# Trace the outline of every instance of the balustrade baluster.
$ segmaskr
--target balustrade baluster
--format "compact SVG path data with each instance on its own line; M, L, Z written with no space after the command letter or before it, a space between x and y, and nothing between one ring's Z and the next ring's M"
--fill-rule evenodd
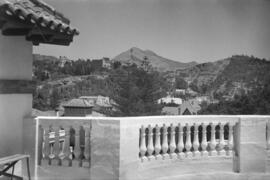
M70 126L66 126L64 127L65 135L64 146L63 150L63 154L64 155L60 156L60 158L62 161L62 166L71 166L72 158L73 160L72 156L70 143Z
M142 162L147 159L145 158L147 157L145 157L147 149L145 141L145 129L143 125L141 127L141 135L140 139L141 137L140 150L140 155Z
M218 154L221 155L225 155L226 153L224 149L225 144L224 139L224 124L220 123L219 124L220 129L219 138L220 136L219 146L218 151L219 149Z
M63 160L65 156L64 152L65 148L64 146L65 136L66 135L65 132L64 128L61 126L59 132L59 143L60 147L59 151L59 155L58 155L60 160Z
M215 123L211 123L211 134L210 149L210 154L211 156L215 156L217 155L216 146L217 142L216 144L216 138L215 134L216 130L215 129L216 125Z
M60 161L59 157L60 149L59 136L59 132L60 128L58 127L54 127L56 128L53 128L55 135L53 147L53 151L54 157L52 159L52 165L60 165Z
M230 123L228 124L229 128L229 133L228 144L228 148L227 155L230 156L231 156L233 151L232 152L233 148L233 124Z
M208 147L207 138L207 125L204 123L202 123L202 143L201 141L202 154L201 152L202 156L208 156L207 145Z
M270 120L268 120L267 125L267 149L270 150Z
M162 153L163 159L169 158L167 157L169 156L167 152L169 147L168 146L168 141L167 134L168 136L167 129L167 128L165 124L163 124L163 129L162 144Z
M194 123L194 137L193 142L194 156L196 157L200 156L200 153L198 149L199 149L199 144L198 131L199 133L198 128L198 124L196 123Z
M49 127L47 126L43 126L44 133L43 136L42 153L42 159L41 164L44 165L48 165L49 163L50 146L49 139Z
M50 149L49 156L49 165L51 165L52 161L55 157L54 151L55 137L55 131L52 126L53 125L50 125L49 130L49 145Z
M148 159L150 160L154 158L154 156L152 156L154 150L153 141L153 132L152 134L153 129L152 129L151 125L148 125L148 143L147 147Z
M83 162L83 167L90 167L90 127L86 127L84 128L85 130L85 140L84 155L85 158Z
M36 141L38 150L37 154L38 152L37 156L38 160L37 161L38 165L41 165L41 163L43 156L43 151L42 153L43 149L44 135L44 131L41 125L39 123L38 128L38 133L37 131L38 140L37 143Z
M175 126L174 128L173 124L171 124L170 129L170 143L169 147L170 151L170 157L172 158L176 158L177 156L175 152L176 148L175 137Z
M178 158L183 159L185 155L183 152L184 147L183 136L183 128L179 122L178 127L178 132L179 130L178 137L178 142L177 146L178 154Z
M190 151L192 146L191 141L191 131L190 127L188 123L186 123L186 140L185 145L186 153L186 157L192 157L192 152Z
M74 127L75 131L75 143L74 150L75 160L72 161L72 166L75 167L79 167L81 163L81 154L80 139L80 127L78 126L76 126Z
M161 157L160 153L161 149L160 136L160 127L159 129L158 125L156 125L155 130L155 149L154 147L155 153L155 157L156 159L160 159Z

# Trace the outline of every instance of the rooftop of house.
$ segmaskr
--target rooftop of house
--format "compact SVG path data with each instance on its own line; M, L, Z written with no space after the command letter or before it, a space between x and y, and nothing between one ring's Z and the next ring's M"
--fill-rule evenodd
M196 100L192 100L194 99L186 101L184 101L180 106L180 108L181 112L180 112L182 115L187 108L193 115L193 113L197 114L197 113L201 108L198 101Z
M105 97L100 95L96 96L81 96L80 99L83 99L89 102L102 107L112 107L112 105L110 101L110 98L109 97Z
M20 35L22 36L26 36L26 40L32 41L34 45L38 45L40 43L54 44L61 45L69 45L73 40L73 36L79 34L78 30L70 26L70 21L60 13L58 12L52 7L41 0L0 0L0 29L2 30L2 34L8 36L16 36Z
M75 107L80 108L78 107L85 108L92 108L93 106L93 104L83 99L73 99L67 102L67 103L62 106L65 107Z
M179 115L179 107L172 107L166 106L162 108L162 113L164 113L166 115Z

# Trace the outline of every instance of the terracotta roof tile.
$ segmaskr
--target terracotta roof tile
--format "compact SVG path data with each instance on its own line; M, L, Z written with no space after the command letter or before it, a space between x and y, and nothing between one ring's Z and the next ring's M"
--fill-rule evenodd
M93 107L93 104L92 104L85 100L81 99L73 99L71 100L67 103L62 106L64 107Z
M78 35L80 33L77 29L70 26L70 20L64 17L61 13L57 12L54 8L44 2L40 0L0 0L0 16L5 16L10 17L17 18L21 20L26 23L32 24L34 26L36 25L45 29L57 32L58 33L70 36Z

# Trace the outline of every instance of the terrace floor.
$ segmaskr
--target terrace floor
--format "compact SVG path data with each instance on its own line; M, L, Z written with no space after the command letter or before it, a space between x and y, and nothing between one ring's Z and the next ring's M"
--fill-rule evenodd
M261 172L260 174L256 173L244 174L233 173L225 172L227 173L222 172L218 173L216 172L212 172L214 173L204 173L198 174L200 173L192 174L186 174L178 176L165 178L159 178L155 180L269 180L270 178L270 173L262 174Z

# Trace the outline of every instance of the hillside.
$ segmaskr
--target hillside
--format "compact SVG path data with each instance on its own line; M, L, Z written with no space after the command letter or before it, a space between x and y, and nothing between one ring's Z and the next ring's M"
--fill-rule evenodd
M132 64L134 63L138 65L141 65L144 59L146 58L149 62L156 70L164 72L165 71L174 71L178 69L184 69L190 67L191 67L197 64L196 62L184 63L167 59L158 55L152 51L148 50L142 50L138 48L134 47L118 55L114 58L111 60L122 62L120 63L125 64L129 63Z
M133 48L132 53L129 51L122 53L111 62L118 60L124 64L130 62L140 65L146 57L153 66L160 70L170 70L175 69L176 71L161 73L164 78L170 83L172 89L175 88L175 79L181 79L187 82L190 88L202 95L209 95L219 99L221 97L228 99L233 99L235 95L246 94L256 88L264 85L266 81L270 76L270 62L263 59L259 59L251 56L238 55L217 61L194 65L194 63L181 63L162 58L155 53L148 50L144 51L137 48ZM47 110L57 104L54 97L56 94L59 98L57 101L67 100L82 95L95 95L102 94L106 96L111 92L105 79L116 69L95 69L90 60L78 60L74 61L50 56L34 55L33 79L37 81L37 90L34 99L35 104L39 105L39 109ZM161 64L154 64L159 62Z
M214 62L199 64L193 67L182 70L177 71L178 76L182 77L186 81L187 81L191 88L202 93L211 94L219 94L226 95L232 97L237 94L246 93L251 90L255 88L264 84L266 77L270 77L270 62L256 58L247 56L243 56L237 55L232 57Z

